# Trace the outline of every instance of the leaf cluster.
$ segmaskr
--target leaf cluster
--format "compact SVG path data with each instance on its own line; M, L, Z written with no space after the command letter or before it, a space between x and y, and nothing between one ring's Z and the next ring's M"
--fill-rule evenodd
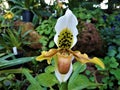
M11 51L13 47L18 47L16 48L21 49L23 45L29 44L27 43L29 42L25 39L28 37L25 37L29 34L30 30L26 32L23 34L21 34L21 26L18 31L14 29L9 29L11 28L6 29L5 33L1 33L0 38L0 46L4 47L5 50L9 52L10 51Z
M49 20L44 20L36 29L39 34L41 35L40 42L41 44L42 42L43 47L42 45L42 50L47 50L55 46L55 44L53 40L55 33L54 27L56 22L56 19L52 18L47 19Z
M103 84L91 82L86 75L82 74L86 69L86 65L84 65L78 62L77 62L73 64L73 73L68 81L69 82L59 83L59 82L55 76L54 73L54 69L55 69L53 65L50 65L45 68L45 72L43 73L38 74L35 78L35 80L40 84L38 85L42 86L43 90L45 89L56 90L54 89L65 90L75 90L90 89L95 89L95 88L103 86ZM36 90L38 89L31 84L28 88L28 90L32 90L32 89Z

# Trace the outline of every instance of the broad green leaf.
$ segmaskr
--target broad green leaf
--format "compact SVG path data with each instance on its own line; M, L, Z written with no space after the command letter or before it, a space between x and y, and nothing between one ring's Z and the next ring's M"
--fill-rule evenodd
M81 70L80 68L79 73L83 72L86 68L86 64L83 64L83 66L80 62L75 62L73 65L73 70L76 71L78 67L80 67L82 65Z
M102 84L98 84L90 82L88 78L84 75L77 75L72 82L73 83L69 83L68 86L68 90L81 90L87 88L92 88L93 87L94 88Z
M39 88L34 85L29 85L27 89L28 90L41 90L41 88ZM44 90L43 88L42 90Z
M64 82L60 84L60 86L59 90L68 90L67 83L68 82Z
M39 74L36 78L36 79L39 83L41 85L46 87L50 87L56 84L57 82L58 84L58 81L54 75L49 73L41 73L43 74Z
M47 66L45 69L46 74L47 73L51 73L54 72L55 69L54 66L50 65L52 66Z
M85 70L82 68L85 67L83 63L82 65L80 62L80 66L78 63L75 64L77 67L74 66L74 70L72 76L70 78L69 83L70 85L75 78L80 72L81 71ZM78 65L77 66L77 64L78 64ZM75 70L75 68L76 68L76 69Z

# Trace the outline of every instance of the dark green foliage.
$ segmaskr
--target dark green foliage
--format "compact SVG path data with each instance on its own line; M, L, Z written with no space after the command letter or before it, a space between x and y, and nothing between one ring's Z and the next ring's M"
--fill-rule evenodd
M54 40L53 40L55 33L54 27L56 22L56 19L52 18L47 19L49 20L45 20L40 24L42 25L40 25L36 28L37 32L41 35L40 42L41 44L42 42L42 50L47 50L55 46Z
M30 32L32 31L30 30L23 34L21 34L21 29L20 27L18 31L14 29L8 29L10 28L6 29L6 32L1 34L0 37L0 44L3 48L4 49L6 50L4 51L10 52L11 52L11 51L13 47L17 47L18 49L22 49L22 46L29 44L29 42L25 39L28 37L26 37L29 33Z
M107 18L106 21L110 21L106 23L108 23L108 25L100 30L99 30L102 37L106 44L106 47L108 47L112 45L118 47L120 46L120 17L119 13L114 12L116 13L113 14L105 17Z
M107 15L106 21L107 19L107 26L100 30L100 35L101 33L102 39L103 39L105 43L105 47L107 48L106 56L103 59L104 62L106 66L106 69L104 73L104 78L102 80L106 85L107 86L103 88L111 90L114 89L112 88L116 89L120 88L119 85L120 87L120 78L118 77L120 74L119 70L120 66L119 67L120 61L120 17L119 13L115 12L114 13L108 16Z

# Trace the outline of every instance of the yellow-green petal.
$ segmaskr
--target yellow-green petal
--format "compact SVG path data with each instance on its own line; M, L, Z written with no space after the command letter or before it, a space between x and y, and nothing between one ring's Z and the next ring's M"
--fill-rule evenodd
M87 63L93 63L98 65L102 68L104 69L105 68L104 64L99 58L95 57L94 57L91 59L89 58L87 54L82 54L78 51L74 51L68 50L75 56L76 60L77 60L84 64Z
M57 49L51 49L48 51L43 51L41 55L37 57L36 58L37 61L47 60L47 63L50 64L51 62L51 60L53 57L58 51Z
M89 62L96 64L100 66L104 69L105 68L104 64L99 58L95 57L94 58L89 60Z

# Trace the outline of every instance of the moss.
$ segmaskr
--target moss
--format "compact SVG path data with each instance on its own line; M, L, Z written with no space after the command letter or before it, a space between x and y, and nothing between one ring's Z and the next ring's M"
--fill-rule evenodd
M77 43L73 49L81 51L81 53L87 53L88 55L92 55L95 56L93 55L98 56L104 56L104 47L103 46L104 44L99 34L99 33L95 27L94 24L90 23L86 23L82 22L79 20L78 29L79 33L78 38L78 42Z

